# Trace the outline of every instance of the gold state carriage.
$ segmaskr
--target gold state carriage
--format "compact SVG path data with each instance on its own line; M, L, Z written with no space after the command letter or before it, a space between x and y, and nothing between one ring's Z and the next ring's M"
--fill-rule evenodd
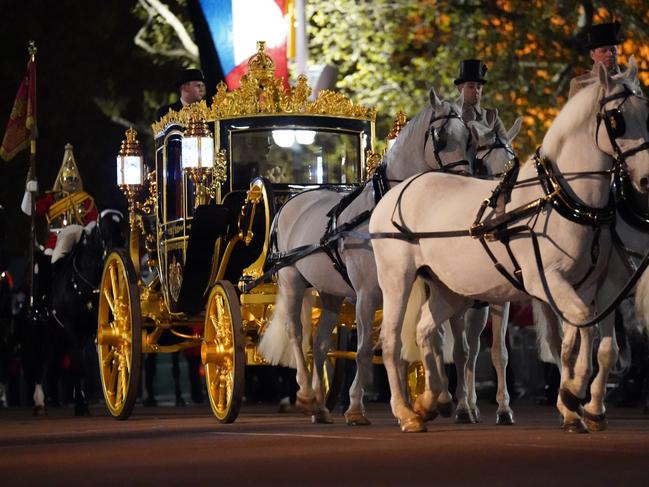
M302 75L293 89L284 89L282 80L274 77L274 66L260 42L258 53L252 57L239 89L229 92L221 82L209 108L203 101L167 115L153 125L156 151L155 165L144 179L144 170L137 165L138 145L134 131L128 131L118 158L118 183L129 199L130 248L114 250L107 258L101 283L98 325L98 345L101 379L107 407L114 417L125 420L131 413L138 395L142 353L162 353L200 346L210 404L217 419L223 423L236 420L243 394L245 366L265 363L255 350L275 302L276 286L270 279L243 293L243 285L263 275L268 254L270 225L276 209L291 195L306 188L326 185L355 186L367 178L367 162L378 159L373 152L375 110L356 105L339 92L322 91L314 101L308 100L311 90ZM351 326L355 320L350 306L342 313L341 322ZM331 352L331 362L351 354L339 349ZM315 324L319 313L316 296L313 318Z

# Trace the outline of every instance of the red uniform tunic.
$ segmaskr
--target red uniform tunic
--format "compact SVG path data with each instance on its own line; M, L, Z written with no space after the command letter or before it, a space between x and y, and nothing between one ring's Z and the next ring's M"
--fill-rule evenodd
M50 230L45 247L49 249L54 249L56 245L58 231L62 228L70 224L78 224L84 226L93 221L98 220L98 213L92 197L85 192L80 191L64 196L60 196L54 193L47 193L36 201L35 206L35 213L40 216L46 216Z

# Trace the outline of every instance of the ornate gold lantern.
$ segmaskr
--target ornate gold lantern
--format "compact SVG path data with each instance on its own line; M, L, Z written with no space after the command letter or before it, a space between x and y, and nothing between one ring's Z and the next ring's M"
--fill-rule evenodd
M129 205L129 211L132 216L135 206L135 198L137 194L142 187L144 180L144 166L141 148L137 136L137 132L132 128L128 128L125 133L126 139L122 141L121 146L116 159L117 173L117 184L127 197Z
M214 164L214 140L206 122L203 118L192 116L182 139L182 166L183 170L189 177L194 185L194 207L208 203L210 196L210 178Z
M117 184L122 190L124 186L134 186L138 189L142 186L144 179L144 167L142 154L139 142L136 137L137 133L133 128L129 128L125 133L126 139L122 141L121 147L117 156Z

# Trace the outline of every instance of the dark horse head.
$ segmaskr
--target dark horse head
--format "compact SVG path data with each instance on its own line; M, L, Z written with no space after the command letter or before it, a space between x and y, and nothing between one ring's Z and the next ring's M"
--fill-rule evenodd
M102 211L96 225L89 231L84 229L78 242L69 253L54 265L52 280L52 305L56 319L64 326L71 325L77 329L86 325L81 318L85 315L96 316L97 294L103 268L103 263L109 251L116 247L121 247L125 246L124 227L124 218L121 212L110 209ZM63 323L63 320L72 321L72 323ZM94 331L94 324L89 331Z
M75 385L75 414L84 415L88 413L88 409L84 391L85 387L84 354L92 349L90 345L97 328L97 319L98 289L103 269L104 260L111 249L125 246L124 218L122 214L115 210L103 210L97 223L90 231L84 230L79 240L70 253L53 265L52 280L52 299L53 317L65 330L67 345L71 360L71 371Z

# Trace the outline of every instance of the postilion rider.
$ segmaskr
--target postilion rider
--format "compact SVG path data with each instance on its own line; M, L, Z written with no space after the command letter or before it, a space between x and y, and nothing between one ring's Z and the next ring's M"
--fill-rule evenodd
M43 255L50 258L38 259L41 263L47 266L49 259L53 267L65 256L80 239L84 230L88 233L96 224L98 217L98 212L93 199L83 188L79 171L74 158L72 144L66 144L62 163L52 189L36 200L34 207L36 216L47 218L48 234L43 249ZM31 194L38 191L37 181L33 180L28 182L21 208L25 214L31 215ZM49 269L41 269L45 275L41 277L45 280L40 286L49 286ZM48 287L43 287L42 292L47 293Z
M619 36L621 25L619 22L606 23L593 25L588 31L586 41L585 48L589 50L590 57L593 61L593 65L590 71L571 79L570 83L569 98L583 88L597 79L597 64L600 63L608 70L609 74L614 75L620 73L620 69L618 63L618 45L622 43L623 39Z
M499 117L497 109L484 108L480 105L483 88L487 81L484 77L488 68L481 60L477 59L462 60L460 64L460 69L458 78L453 81L459 92L463 94L464 100L462 116L462 120L466 123L476 121L488 126L493 124L498 134L506 133L503 122ZM482 167L472 167L472 173L476 175L482 175L486 174L486 168Z

